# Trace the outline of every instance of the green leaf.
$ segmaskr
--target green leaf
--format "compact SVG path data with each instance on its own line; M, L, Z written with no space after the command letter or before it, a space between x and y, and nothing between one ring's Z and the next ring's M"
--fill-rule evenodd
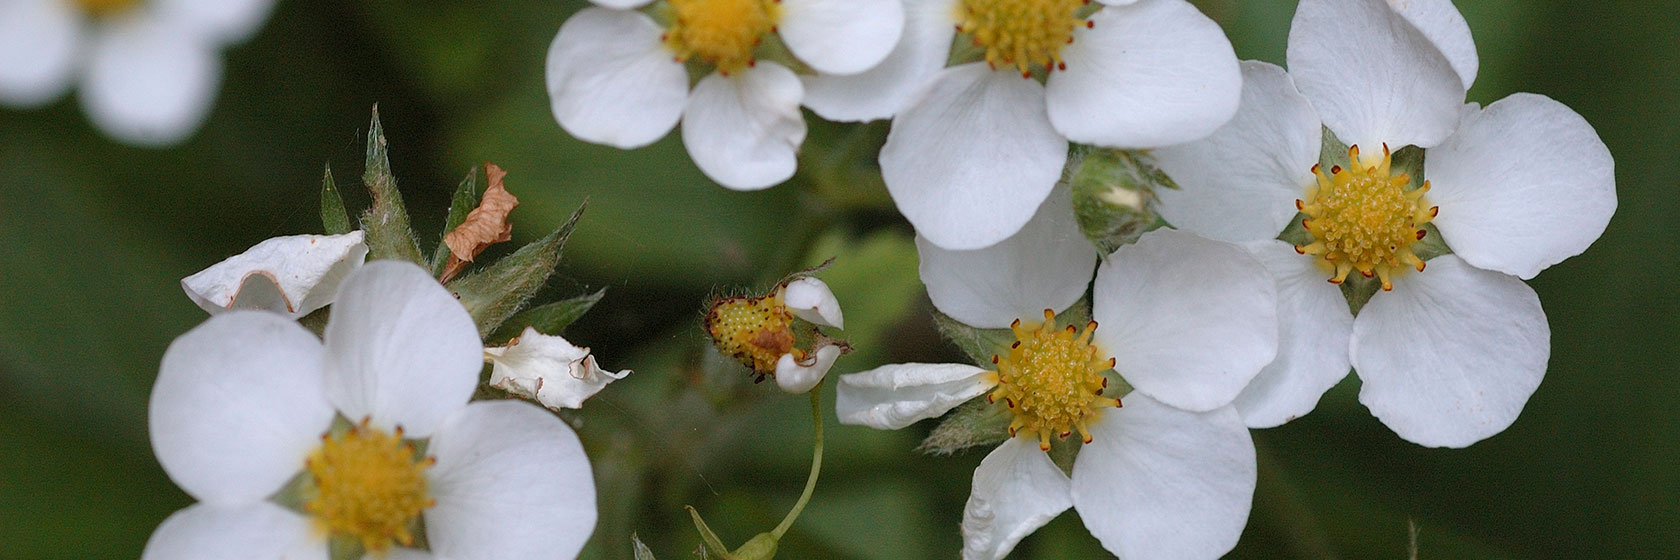
M338 235L351 232L351 227L346 208L336 184L330 168L330 164L325 167L321 200L321 215L325 233L331 235Z
M390 168L387 151L387 145L375 106L369 129L363 180L373 197L373 205L360 217L369 250L368 260L392 259L408 261L425 266L410 225L410 221Z
M1138 154L1118 150L1098 149L1087 152L1073 165L1069 181L1072 191L1074 209L1081 231L1105 256L1122 246L1133 242L1144 233L1165 225L1152 209L1156 189L1178 189L1177 185L1164 173L1147 162Z
M633 533L631 537L634 557L635 560L656 560L655 556L649 547L642 542L637 534Z
M434 276L440 276L448 261L450 250L441 240L441 236L446 235L460 225L466 218L470 212L476 208L479 202L479 195L476 182L476 168L470 169L467 174L453 195L445 225L440 234L440 239L430 260L430 268Z
M593 293L553 302L526 309L512 316L496 329L495 334L486 338L486 342L504 342L520 334L527 327L535 328L539 332L552 335L559 335L572 323L591 309L604 295L607 289L603 288Z
M513 315L546 283L558 263L562 247L585 209L587 204L579 207L564 224L547 236L529 244L491 266L451 282L448 286L454 292L477 324L481 336L488 336Z

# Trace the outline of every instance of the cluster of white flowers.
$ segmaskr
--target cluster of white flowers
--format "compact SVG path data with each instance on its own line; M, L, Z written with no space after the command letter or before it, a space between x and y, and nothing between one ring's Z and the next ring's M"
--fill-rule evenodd
M192 134L209 112L222 76L221 50L251 37L271 11L275 0L8 0L0 4L0 106L35 107L57 99L74 83L79 84L78 97L89 118L107 135L130 144L153 146L176 144Z

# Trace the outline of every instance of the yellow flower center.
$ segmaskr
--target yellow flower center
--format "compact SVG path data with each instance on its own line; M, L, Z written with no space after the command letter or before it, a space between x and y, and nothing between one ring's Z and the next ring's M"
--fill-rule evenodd
M782 288L778 287L773 293L760 297L733 297L719 300L713 304L705 319L705 327L720 351L733 357L759 374L756 381L762 381L765 375L773 374L778 360L783 354L793 354L796 360L805 360L805 352L794 347L795 341L791 326L793 317L783 302Z
M985 58L990 67L1014 66L1027 78L1034 64L1047 70L1066 69L1059 55L1060 49L1073 42L1073 33L1077 26L1091 27L1092 22L1077 14L1090 0L962 0L956 14L957 29L970 35L975 44L985 48Z
M1074 430L1080 433L1085 444L1092 441L1087 425L1097 418L1102 409L1121 406L1119 400L1101 396L1108 383L1101 373L1115 366L1113 357L1099 358L1099 348L1089 341L1098 324L1090 321L1081 333L1072 324L1058 329L1053 310L1045 309L1045 322L1035 328L1024 326L1019 319L1010 326L1017 338L1007 356L993 356L993 363L997 365L998 387L986 398L993 403L1001 399L1015 416L1008 429L1012 436L1021 434L1036 435L1043 450L1049 450L1051 434L1066 439Z
M400 426L393 434L370 426L365 418L361 424L338 436L324 435L322 445L306 460L306 468L316 484L306 499L305 510L313 517L317 527L329 533L358 539L368 552L387 551L393 544L410 545L413 541L412 528L423 510L435 504L428 494L424 470L435 463L434 458L417 458L413 444L403 442Z
M663 36L664 43L675 53L678 60L685 61L693 57L712 65L725 75L738 71L754 64L753 52L765 34L773 32L780 15L780 0L669 0L672 23Z
M1304 200L1297 200L1297 208L1308 216L1302 223L1316 239L1307 245L1295 247L1299 253L1321 256L1326 267L1334 270L1330 283L1340 284L1355 269L1368 278L1374 275L1380 278L1383 290L1392 290L1391 276L1403 272L1407 266L1423 271L1426 265L1409 247L1425 237L1427 231L1420 228L1438 214L1439 208L1431 205L1423 198L1430 186L1426 180L1418 189L1406 190L1412 179L1406 174L1391 174L1392 157L1386 144L1380 162L1370 167L1361 162L1357 145L1349 148L1350 170L1334 165L1327 176L1318 164L1313 167L1317 185L1308 188Z
M93 17L107 16L125 11L139 4L139 0L73 0L74 4L81 8L83 12Z

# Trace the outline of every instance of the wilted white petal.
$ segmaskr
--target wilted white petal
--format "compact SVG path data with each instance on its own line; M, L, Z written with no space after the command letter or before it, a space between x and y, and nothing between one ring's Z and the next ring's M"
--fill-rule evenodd
M27 107L36 106L56 99L68 86L76 66L79 43L83 35L80 18L72 3L59 0L10 0L0 3L0 104Z
M506 347L485 348L493 363L490 385L520 396L535 399L550 408L580 408L583 401L597 393L609 383L627 376L631 371L610 372L600 368L587 348L575 346L562 337L543 334L528 326L512 344Z
M217 42L144 17L128 17L101 24L95 35L78 96L89 117L102 131L120 141L143 146L160 146L178 143L193 133L208 114L221 79L222 59Z
M843 315L837 299L827 285L822 280L812 277L803 277L788 283L784 289L783 298L784 305L797 317L815 324L843 329Z
M303 468L304 459L319 443L319 437L328 430L335 414L325 395L322 371L322 345L313 334L289 319L270 313L242 311L217 315L179 337L166 350L149 400L149 428L153 450L166 473L186 492L204 502L228 504L258 501L274 492Z
M665 136L678 122L688 95L688 76L683 66L659 39L664 30L642 13L587 7L566 20L548 50L545 78L553 115L565 131L585 141L626 149L643 147Z
M341 413L354 422L369 417L372 425L388 432L400 424L411 438L428 437L444 417L464 405L473 394L483 362L482 343L472 319L458 301L426 271L411 263L396 261L374 261L357 270L344 280L325 331L327 395Z
M773 186L791 178L797 166L797 154L806 134L806 126L799 108L804 86L792 71L775 63L762 61L734 76L714 73L702 79L693 90L683 111L681 133L684 144L697 167L716 183L734 190L757 190Z
M779 387L788 393L799 394L807 393L819 384L838 358L843 352L839 346L830 344L819 347L812 356L807 358L806 363L801 363L790 354L783 354L778 360L774 376Z
M1037 442L1024 437L1012 437L987 455L975 472L961 527L964 541L963 560L999 560L1009 554L1020 540L1072 506L1069 479L1040 448Z
M267 559L301 560L327 560L329 556L326 540L316 535L309 518L265 501L258 500L247 503L224 505L200 503L174 513L153 532L141 554L141 560Z
M885 365L872 370L841 376L837 384L836 413L842 423L868 426L880 429L895 429L904 427L923 419L937 417L958 405L986 392L997 384L995 373L970 365L906 363Z
M857 74L880 64L898 42L905 23L905 14L900 0L780 0L781 17L778 23L778 34L795 57L819 73L840 75Z
M433 554L445 560L495 560L529 558L575 558L594 530L597 514L595 485L589 462L575 433L553 414L521 401L474 402L456 411L438 428L426 452L438 460L427 474L429 491L438 503L425 512L426 534Z
M260 309L300 317L331 303L343 278L362 264L368 249L363 240L363 232L359 230L340 235L300 235L271 238L182 280L182 285L188 296L203 309L213 314L232 309Z

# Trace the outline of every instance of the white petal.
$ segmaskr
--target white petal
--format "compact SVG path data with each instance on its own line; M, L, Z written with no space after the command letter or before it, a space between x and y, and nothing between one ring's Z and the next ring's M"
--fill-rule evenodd
M898 42L905 24L904 8L900 0L782 0L777 33L795 57L819 73L847 75L860 73L881 63Z
M862 73L844 76L830 75L801 76L805 89L804 104L819 116L832 121L866 121L892 117L911 101L911 97L945 66L954 32L953 2L949 0L903 0L904 30L895 47L880 64Z
M1302 0L1292 22L1287 51L1289 72L1302 92L1311 100L1327 127L1345 144L1365 146L1365 154L1380 154L1379 145L1386 142L1395 151L1408 144L1428 148L1444 140L1455 127L1465 91L1460 76L1438 48L1406 19L1393 11L1384 0Z
M157 528L148 540L141 556L141 560L196 560L208 558L262 560L276 559L295 560L327 560L329 556L326 541L315 536L310 519L268 502L260 501L234 505L197 504L174 513Z
M334 413L325 396L321 369L323 346L310 332L281 315L241 310L216 316L176 339L166 351L149 400L149 428L153 449L164 470L184 491L202 501L221 504L251 502L272 494L303 468L304 459L319 443L319 437L329 429Z
M1513 423L1544 376L1550 351L1549 328L1536 292L1515 277L1470 266L1451 254L1430 260L1426 271L1395 276L1393 292L1376 294L1355 319L1351 350L1352 362L1363 383L1359 398L1375 415L1404 439L1430 447L1464 447L1498 433Z
M941 312L967 325L982 328L1006 328L1016 319L1040 320L1044 309L1063 311L1084 295L1099 255L1079 230L1072 208L1070 189L1063 187L1054 190L1035 215L1019 232L990 247L964 251L942 249L919 235L916 240L920 261L919 274L935 307Z
M325 332L327 395L334 405L352 422L371 417L371 424L387 431L401 425L409 437L421 438L429 436L443 418L467 402L475 388L482 365L482 345L472 319L458 301L424 270L408 262L376 261L359 268L344 281Z
M1478 72L1479 60L1468 23L1450 0L1387 0L1390 7L1410 22L1441 51L1461 78L1464 90L1468 90L1474 82Z
M173 25L201 33L210 38L226 43L243 42L256 32L272 10L276 0L157 0L155 7L159 17L168 19Z
M182 280L182 286L192 300L207 312L216 313L235 308L261 309L299 317L330 304L343 278L362 264L367 251L361 230L339 235L299 235L270 238L245 251ZM261 292L248 292L241 287L251 283ZM264 294L274 295L275 299L250 299Z
M131 17L103 24L94 38L79 95L85 111L100 129L117 140L137 145L160 146L178 143L193 133L208 114L221 78L222 64L218 46L214 42L149 18Z
M586 141L626 149L643 147L663 137L677 124L688 95L688 77L685 68L659 40L663 30L649 17L639 13L586 7L565 22L549 48L546 65L546 82L554 117L569 134Z
M361 560L443 560L427 551L397 547L378 553L365 553Z
M1138 391L1170 405L1194 411L1207 411L1230 403L1250 380L1276 356L1278 336L1277 307L1274 281L1261 263L1239 246L1165 229L1148 233L1136 243L1120 248L1100 267L1095 281L1093 317L1101 326L1094 338L1117 360L1116 370Z
M78 49L82 33L80 19L72 3L57 0L9 0L0 4L0 104L27 107L40 105L57 98L68 86L76 66Z
M965 506L962 530L964 541L963 560L999 560L1009 554L1021 540L1073 505L1069 479L1049 458L1036 442L1023 437L1014 437L1000 445L986 457L975 471L971 494Z
M1242 78L1232 47L1220 27L1183 0L1143 0L1131 5L1105 7L1091 16L1092 28L1076 28L1073 43L1061 51L1068 70L1051 73L1046 84L1049 117L1056 130L1075 142L1125 148L1150 148L1186 142L1207 136L1230 119L1237 110Z
M1099 0L1099 2L1105 5L1112 6L1123 6L1133 4L1139 0Z
M967 364L936 364L906 363L885 365L875 369L841 376L837 384L836 413L842 424L864 425L880 429L899 429L923 419L938 417L961 403L985 393L996 385L995 373Z
M809 363L803 364L794 359L792 354L784 354L778 360L774 376L778 386L786 392L794 394L805 394L820 384L842 352L840 347L831 344L819 347L808 360Z
M587 348L575 346L562 337L543 334L528 326L519 336L516 343L507 347L484 348L484 352L492 357L493 364L490 385L527 398L533 398L550 408L580 408L584 400L595 394L613 381L627 376L631 371L612 372L601 369Z
M682 139L693 161L713 181L734 190L757 190L776 185L792 177L797 165L796 155L806 135L806 126L799 108L804 88L793 71L775 63L761 61L735 76L724 76L716 72L704 78L696 86L682 114Z
M1440 206L1440 215L1433 221L1455 254L1474 266L1529 278L1555 263L1582 252L1603 233L1617 205L1613 157L1590 124L1563 104L1541 95L1518 93L1494 103L1468 119L1450 139L1427 152L1426 172L1432 188L1426 198Z
M628 10L640 7L650 3L653 0L590 0L591 3L598 6L620 10Z
M1311 258L1298 255L1291 244L1276 239L1247 243L1245 247L1262 262L1275 279L1278 298L1279 348L1277 357L1254 378L1233 403L1249 427L1264 428L1278 426L1312 411L1323 394L1349 374L1351 368L1347 349L1354 319L1339 287L1325 281L1330 275Z
M1318 162L1322 130L1316 113L1282 68L1264 62L1244 61L1243 70L1242 103L1235 117L1212 135L1199 141L1162 148L1152 152L1160 169L1168 173L1180 189L1156 189L1161 216L1176 227L1215 239L1234 242L1275 238L1298 212L1294 204L1315 181L1311 169Z
M438 504L425 512L427 536L434 555L453 560L521 558L574 558L593 531L597 516L595 487L590 465L576 434L561 421L544 410L518 401L474 402L450 416L433 437L426 452L438 460L428 475L428 486Z
M1217 558L1233 549L1248 519L1257 476L1255 449L1246 428L1233 408L1225 407L1202 413L1184 412L1135 393L1122 398L1124 407L1106 412L1091 428L1093 443L1085 445L1076 459L1072 477L1073 505L1090 531L1109 551L1122 558Z
M973 63L943 70L917 99L896 117L879 159L885 184L899 209L924 238L947 249L974 249L992 245L1014 234L1025 224L1059 179L1066 160L1067 141L1051 127L1044 106L1044 87L1009 71L992 71L983 63Z
M812 277L803 277L790 282L785 286L783 296L784 305L797 317L815 324L843 329L843 315L837 299L828 286L822 280Z

